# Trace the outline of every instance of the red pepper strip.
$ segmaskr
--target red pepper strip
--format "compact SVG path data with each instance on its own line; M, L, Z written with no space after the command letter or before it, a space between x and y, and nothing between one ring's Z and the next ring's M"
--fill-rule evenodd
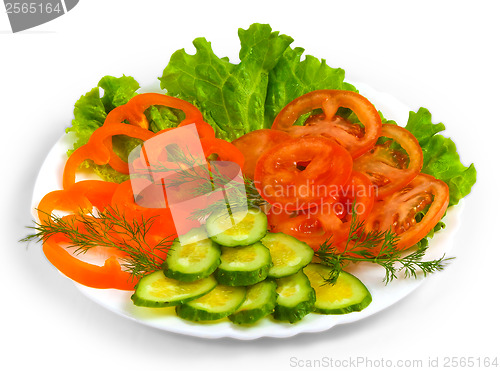
M130 179L119 184L115 192L112 197L111 206L118 208L122 210L127 209L134 212L144 212L148 210L148 209L139 205L135 201L134 194L132 186L132 180Z
M62 273L71 279L81 284L89 287L106 289L110 288L122 290L133 290L138 280L131 278L130 274L121 270L121 266L116 257L112 256L106 260L103 266L99 266L84 262L78 259L58 244L52 241L51 237L43 244L43 251L48 260Z
M135 201L134 193L131 179L119 184L112 198L111 204L113 208L120 210L128 219L143 219L154 218L154 222L146 235L148 245L152 246L166 236L170 236L173 240L177 235L175 224L171 212L168 206L161 208L148 208L138 205ZM201 226L198 221L190 220L186 220L185 223L189 223L189 229ZM165 198L165 204L167 202Z
M145 93L143 94L139 94L130 99L128 103L122 106L116 108L110 112L105 120L104 125L110 122L113 123L120 123L126 120L131 124L137 126L147 129L149 124L144 112L150 107L154 105L159 105L178 109L183 111L185 115L185 119L181 122L179 126L186 125L192 123L203 122L203 117L200 111L193 105L185 100L157 93Z
M205 157L208 159L209 156L216 154L218 157L218 161L230 161L234 162L239 165L242 170L244 165L245 160L244 156L238 148L233 144L222 139L214 138L202 138L201 143Z
M124 174L128 174L129 172L128 164L118 157L116 153L112 149L112 144L111 137L106 140L107 147L111 149L110 156L109 165L116 170ZM215 136L214 129L207 123L202 121L194 123L196 127L200 138L214 138ZM159 135L175 128L166 128L156 133L155 135ZM187 123L184 125L181 123L179 127L191 124L193 123Z
M92 135L87 143L73 152L66 163L63 175L63 188L68 189L71 185L75 184L76 172L83 161L88 159L93 160L96 164L101 165L109 163L112 150L105 142L106 139L115 135L125 135L143 140L151 138L154 134L147 130L127 124L108 124L108 125L98 128ZM128 165L123 163L127 169L115 169L122 172L128 173Z
M69 190L78 194L83 194L90 202L94 206L101 211L111 204L112 197L116 190L119 185L118 183L109 182L98 180L83 180L75 183Z
M203 121L195 122L189 122L185 120L179 124L178 127L189 125L194 123L198 132L198 134L201 139L206 138L215 138L215 132L212 126L207 123ZM167 128L157 133L161 133L170 130Z
M213 155L217 155L216 161L228 161L236 164L239 166L225 166L221 163L217 164L217 172L230 179L235 179L242 170L244 166L245 160L244 156L240 150L233 144L224 140L216 138L203 138L201 142L205 157L207 160L209 168L213 169L210 163L210 157ZM201 209L207 205L202 203L217 202L223 197L223 193L215 192L204 199L199 207ZM223 184L219 184L216 186L223 186ZM189 190L187 185L186 190Z
M149 124L147 119L143 112L136 113L133 105L129 106L126 103L125 105L119 106L110 111L107 116L104 122L104 126L110 123L122 123L126 120L132 125L140 127L147 130L149 129Z
M132 290L137 282L126 272L122 271L116 256L112 256L106 259L104 266L99 266L84 262L80 260L69 252L58 243L65 241L59 236L55 235L44 241L43 250L47 258L59 271L71 279L86 286L98 288L112 288L124 290ZM76 190L60 190L51 192L44 197L38 206L41 224L43 224L52 213L55 210L69 211L75 213L92 211L92 204L84 195ZM98 197L98 193L96 189L92 196ZM120 251L116 254L122 255ZM107 188L104 192L106 195Z
M184 120L178 125L179 127L195 123L200 138L211 138L215 137L214 129L207 123L203 121L203 117L200 111L192 104L184 100L162 94L154 93L145 93L134 96L127 104L118 107L111 111L105 119L104 126L110 123L121 123L126 120L131 124L148 130L149 123L143 111L154 105L159 105L182 110L185 115ZM111 153L109 163L114 169L125 174L128 174L128 167L125 162L118 157L112 150ZM111 138L107 138L108 147L112 149L112 145ZM169 130L169 128L156 133L159 134Z
M87 198L80 194L73 194L64 190L56 190L45 195L39 203L38 208L38 217L41 223L45 223L49 220L50 216L54 210L58 210L66 212L71 212L75 211L80 212L92 212L92 204Z

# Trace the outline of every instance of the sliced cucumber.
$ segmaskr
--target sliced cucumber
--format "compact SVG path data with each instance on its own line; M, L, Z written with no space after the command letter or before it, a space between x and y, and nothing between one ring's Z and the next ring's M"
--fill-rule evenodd
M291 275L297 272L312 261L314 250L305 243L289 235L279 232L281 233L267 233L266 235L261 241L270 251L273 264L269 272L268 277L279 278Z
M209 239L204 228L196 228L183 235L181 239L182 243L177 238L173 243L169 250L166 260L163 266L164 270L165 276L182 281L189 282L195 281L208 276L212 274L220 263L220 257L221 253L220 248L216 243Z
M162 271L157 271L141 278L136 286L135 292L132 296L133 303L138 306L155 307L165 307L178 305L203 296L217 286L217 282L213 276L208 277L194 282L183 282L166 277Z
M245 300L235 313L229 315L229 319L234 323L242 325L252 324L272 313L275 307L277 296L277 290L276 292L277 285L275 281L271 280L265 280L247 288L247 294Z
M286 321L293 323L300 321L304 316L313 311L315 300L315 292L310 283L307 277L301 270L293 275L277 279L277 291L278 295L274 313L274 318L281 321Z
M355 311L360 311L367 307L371 302L372 298L370 293L366 287L358 278L347 272L341 271L339 277L334 285L325 284L324 278L328 276L331 268L320 264L311 264L303 269L316 293L315 312L325 314L343 314Z
M223 318L235 312L245 300L246 292L246 287L233 287L222 285L218 285L207 294L197 299L176 307L176 312L178 316L184 319L192 321L211 321Z
M265 236L267 229L267 217L260 209L253 208L234 212L230 215L226 212L211 215L207 220L206 227L209 237L219 244L226 246L241 246L253 244Z
M267 276L272 263L270 252L263 244L257 242L249 246L229 247L222 246L221 263L215 273L215 277L220 284L232 286L246 286L255 284L265 279Z

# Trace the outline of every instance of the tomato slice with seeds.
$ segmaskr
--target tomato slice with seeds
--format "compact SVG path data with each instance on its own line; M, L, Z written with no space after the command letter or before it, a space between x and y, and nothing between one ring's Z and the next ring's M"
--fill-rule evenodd
M390 229L399 236L399 240L397 246L398 250L403 250L416 244L430 232L443 216L447 208L449 201L449 192L447 184L429 175L421 173L416 177L407 185L384 199L376 201L372 211L366 222L366 227L367 231L384 231ZM424 212L423 218L419 221L416 220L417 214Z
M301 96L295 99L282 109L273 122L272 129L283 130L295 137L320 136L334 140L348 150L353 158L359 157L373 146L380 135L382 122L377 110L366 98L359 94L351 91L335 90L316 90ZM335 115L340 107L349 108L356 114L362 125L356 125L341 117ZM313 116L309 118L304 126L294 125L301 116L317 109L322 109L323 114Z
M250 179L254 178L256 163L262 154L271 148L291 138L289 134L283 131L270 129L260 129L248 133L233 141L232 144L238 148L242 153L245 159L243 170L243 174Z
M353 168L357 171L361 172L368 176L377 189L376 199L383 199L394 192L400 189L412 181L419 173L423 164L423 153L418 141L409 131L396 125L384 124L382 127L381 137L389 139L382 143L378 143L369 151L354 161ZM395 148L393 145L395 141L402 148Z
M332 187L338 187L343 185L349 180L352 169L352 159L347 150L330 140L318 137L307 137L303 138L295 138L282 143L266 151L257 162L255 172L255 184L262 197L270 203L281 207L287 210L309 209L322 203L322 199L330 193Z
M330 195L321 205L307 210L288 211L274 205L268 212L268 219L271 232L282 232L291 235L304 242L316 250L327 240L340 247L347 238L354 206L358 220L365 220L370 214L374 201L374 195L370 180L363 173L353 172L351 178L347 184L337 189L335 193Z

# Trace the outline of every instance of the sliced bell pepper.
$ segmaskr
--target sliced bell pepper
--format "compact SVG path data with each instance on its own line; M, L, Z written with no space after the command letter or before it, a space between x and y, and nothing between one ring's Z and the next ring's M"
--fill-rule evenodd
M131 124L147 130L149 123L144 113L150 106L159 105L182 110L186 117L180 122L179 127L191 124L195 124L200 138L215 138L214 128L204 121L201 113L195 106L184 100L162 94L154 93L145 93L134 96L127 104L118 107L111 111L106 118L103 126L110 124L121 123L126 120ZM107 138L106 143L111 150L110 154L109 165L121 173L128 174L128 165L116 155L112 150L112 138ZM160 133L170 130L170 128L157 132Z
M242 170L244 165L245 160L244 156L238 148L233 144L222 139L216 138L202 138L201 143L204 153L204 154L207 159L212 155L217 155L219 161L230 161L234 162L239 165Z
M113 151L106 139L110 138L115 135L125 135L143 140L147 140L154 135L151 131L135 126L124 124L115 124L106 125L96 129L86 144L80 147L71 154L65 165L63 176L63 188L66 189L75 183L76 173L82 162L86 160L92 160L95 164L101 165L109 163ZM128 172L128 167L127 163L123 162L125 168L115 169L124 172Z
M84 262L77 258L60 245L50 238L43 244L43 251L48 260L62 273L71 279L83 285L90 287L108 289L110 288L122 290L133 290L138 281L137 279L133 279L131 275L126 272L122 271L121 266L116 257L112 256L106 260L103 266L99 266Z
M48 260L62 273L71 279L86 286L97 288L112 288L124 290L132 290L137 282L130 274L122 270L117 258L123 256L122 252L117 250L115 254L107 258L103 266L94 265L81 260L60 245L68 240L59 234L49 237L43 244L43 251ZM44 225L54 210L58 210L75 213L88 212L92 210L93 205L89 198L94 200L98 205L109 196L110 186L105 184L101 190L95 187L91 188L85 187L92 183L78 184L67 190L59 190L48 193L41 201L38 206L40 221ZM88 198L82 193L88 193Z

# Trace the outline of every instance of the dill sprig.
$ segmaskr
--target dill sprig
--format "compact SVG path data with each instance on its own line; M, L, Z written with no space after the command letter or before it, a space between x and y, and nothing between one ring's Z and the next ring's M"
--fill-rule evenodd
M222 167L212 164L210 166L206 163L204 158L198 158L192 155L189 150L184 151L177 145L175 146L169 146L166 148L169 161L166 163L150 164L148 169L139 169L140 173L152 172L163 173L173 172L175 175L162 178L162 182L166 188L177 188L181 187L189 192L194 197L205 195L218 189L223 190L224 198L210 203L209 205L192 212L189 218L195 220L203 220L212 214L220 211L226 208L229 212L246 207L250 208L259 207L267 203L259 193L252 180L242 175L238 174L232 177L222 171Z
M124 214L112 208L108 208L93 214L86 214L81 212L69 218L57 216L53 214L44 213L48 216L43 223L35 222L35 226L30 226L35 232L23 238L20 242L37 241L43 242L55 235L62 234L68 239L69 243L66 247L76 249L72 252L76 255L84 253L98 246L114 248L127 254L127 256L119 258L125 271L130 273L132 277L140 277L160 269L166 253L173 242L171 235L160 240L153 246L149 246L146 237L157 217L146 218L142 216L137 219L127 220Z
M202 220L214 213L220 212L222 210L227 210L230 214L236 210L247 208L257 208L266 204L267 203L261 196L255 186L253 180L243 177L244 188L240 186L233 186L230 182L228 187L224 187L224 198L210 203L210 204L203 208L196 210L190 215L190 219L198 220Z
M426 239L422 240L413 252L398 251L397 246L399 238L391 229L383 231L366 231L364 220L359 222L353 205L348 237L345 243L345 248L340 251L334 248L331 237L321 244L315 255L325 264L332 268L328 277L325 277L325 284L335 284L340 273L349 263L366 262L377 264L385 269L385 276L383 281L387 284L397 278L399 272L404 272L404 278L418 278L419 274L427 275L444 269L448 261L454 258L445 258L445 255L438 259L427 261L422 260L428 248L428 243Z

